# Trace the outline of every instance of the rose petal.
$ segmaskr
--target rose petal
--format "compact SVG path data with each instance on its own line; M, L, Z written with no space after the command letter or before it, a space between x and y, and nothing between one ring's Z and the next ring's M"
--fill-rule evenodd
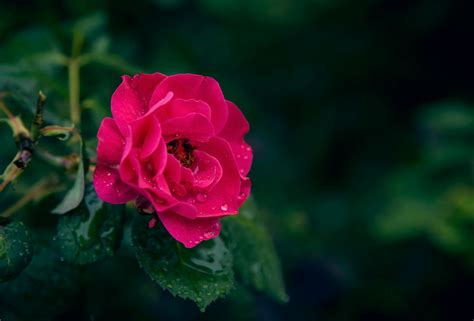
M162 140L162 136L161 127L158 119L152 115L145 118L140 118L134 121L130 125L130 134L132 137L132 144L134 148L140 149L140 158L145 159L152 155L156 150Z
M243 114L235 104L226 100L229 111L227 123L224 128L218 135L228 141L235 156L240 173L244 178L248 173L252 163L253 155L251 147L244 141L244 136L249 130L249 125Z
M142 189L152 189L160 187L156 179L160 177L166 165L166 154L165 145L162 138L162 142L161 147L158 147L159 150L164 150L163 159L159 161L154 160L153 158L147 161L143 161L139 156L140 152L138 148L133 148L126 158L121 162L119 170L120 176L123 181L129 185L139 190ZM152 156L154 157L160 155L160 151Z
M242 178L241 183L241 190L237 198L237 206L239 207L246 201L250 194L251 186L251 181L247 176L246 178Z
M159 73L155 73L153 74L138 74L132 78L126 75L122 76L122 82L113 94L111 101L111 109L113 117L116 122L119 129L125 136L127 124L133 121L147 112L150 98L152 92L155 88L166 76Z
M223 139L219 137L214 137L208 142L200 144L196 150L204 151L217 159L222 168L222 177L216 185L205 193L199 191L196 197L199 201L199 193L205 195L201 202L196 202L195 206L198 210L198 217L226 216L238 213L239 202L238 198L241 192L241 183L242 179L239 173L230 145Z
M195 150L194 153L195 158L194 165L192 170L193 176L192 186L200 188L211 188L218 183L222 176L222 168L218 160L214 157L205 152L199 150Z
M198 100L192 99L186 99L176 98L178 99L173 99L170 103L157 110L156 114L160 121L165 121L168 119L172 118L185 116L190 113L197 113L201 114L205 117L210 120L211 118L211 110L209 106L206 102Z
M153 167L153 170L155 174L162 174L166 167L167 162L168 158L167 147L165 141L162 136L159 139L159 144L158 146L152 155L150 160Z
M219 236L221 225L218 218L197 218L193 220L188 219L169 211L158 213L159 217L164 226L170 234L187 248L191 248L203 241L211 239Z
M139 188L140 183L139 180L139 171L141 171L141 167L138 161L138 151L136 148L132 148L125 158L121 161L119 169L119 173L121 180L127 184L136 188Z
M163 99L162 99L150 107L146 114L141 117L146 117L154 112L160 108L158 107L161 107L167 104L173 97L174 96L173 92L168 92Z
M181 182L181 164L173 155L169 154L167 156L167 160L166 167L163 174L166 178L169 181L178 184Z
M113 204L122 204L134 199L139 195L136 192L121 180L119 174L117 170L113 168L99 164L97 164L94 174L93 182L97 195L104 201Z
M214 136L214 129L210 121L201 114L195 113L191 113L185 116L173 118L166 121L162 122L161 126L163 135L169 136L168 140L172 140L178 138L185 138L198 141L207 141L209 138Z
M101 163L113 166L119 164L121 158L123 153L124 147L124 141L123 137L115 123L113 119L108 117L103 119L98 132L97 136L98 138L97 155L98 162Z
M195 219L197 216L197 210L195 206L189 203L182 201L181 201L171 206L167 212L172 212L176 215L178 215L184 217L188 219Z
M215 132L219 133L226 123L228 113L228 109L225 102L224 97L217 81L212 78L199 75L189 74L177 74L166 78L158 85L153 93L150 103L152 105L161 100L169 91L173 92L176 98L200 100L206 102L209 106L211 110L211 119Z
M170 193L166 181L158 179L158 186L152 189L145 189L144 194L148 200L152 203L157 213L171 211L178 215L185 217L189 219L193 219L197 217L197 209L190 203L178 200L172 195ZM160 183L167 185L162 187Z
M148 74L140 73L133 76L132 80L141 96L145 99L145 103L148 104L156 87L161 81L167 77L167 76L157 72L157 73Z
M157 175L153 180L153 184L141 189L143 196L151 202L157 213L168 210L172 206L178 203L179 201L171 195L168 184L166 180L163 175Z

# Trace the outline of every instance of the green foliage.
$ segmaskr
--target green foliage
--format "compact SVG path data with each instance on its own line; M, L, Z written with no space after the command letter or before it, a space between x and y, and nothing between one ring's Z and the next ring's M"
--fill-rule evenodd
M14 221L6 225L0 225L0 283L14 278L21 273L30 262L33 254L31 240L29 232L23 223L18 221Z
M83 168L88 168L87 154L85 153L85 149L84 144L81 137L80 144L81 153L80 154L78 167L75 178L73 186L68 191L61 202L52 211L53 214L64 214L76 208L80 204L84 197L85 181L85 169Z
M150 277L164 289L170 291L173 295L194 301L202 312L212 302L228 293L233 286L232 256L222 238L218 238L203 242L194 248L190 249L185 248L171 237L160 223L155 229L149 229L147 225L147 217L136 217L133 223L133 243L137 258L142 268L147 272Z
M9 310L20 316L24 319L47 320L54 316L58 315L72 303L79 290L79 271L74 267L68 264L61 262L57 256L51 251L44 249L34 256L32 262L18 278L14 280L0 285L0 292L5 295L0 296L0 303Z
M124 215L124 206L120 205L104 204L98 197L92 185L89 185L86 189L84 200L79 207L65 215L61 216L58 222L58 231L56 236L53 241L62 259L68 262L82 265L92 263L113 256L120 245L122 239Z
M239 212L239 215L223 219L224 238L229 244L229 248L233 255L236 274L242 279L243 283L251 285L260 291L264 292L278 301L283 303L288 301L288 296L286 293L280 263L271 239L265 226L262 224L260 214L253 199L248 199Z
M470 264L474 264L474 228L474 180L472 166L474 159L474 151L470 148L471 140L474 135L474 111L466 104L455 102L446 102L426 106L418 118L418 125L421 129L423 134L420 146L423 152L419 163L405 168L395 173L387 183L387 192L392 196L384 211L374 223L374 231L376 236L386 241L397 242L420 237L426 237L436 246L446 252L456 254L463 258Z

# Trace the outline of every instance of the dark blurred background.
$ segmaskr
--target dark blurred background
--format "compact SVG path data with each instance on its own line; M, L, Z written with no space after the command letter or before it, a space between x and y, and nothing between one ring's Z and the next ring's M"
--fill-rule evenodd
M281 306L260 294L237 288L230 298L213 303L203 315L192 304L160 291L136 265L125 248L113 259L92 268L88 287L77 302L56 320L378 320L473 320L472 292L474 287L474 70L473 21L474 2L449 0L247 0L47 1L1 1L0 6L0 79L13 79L24 86L43 89L57 106L57 116L66 115L67 71L54 65L56 52L70 53L70 27L81 20L87 30L88 49L100 58L81 69L81 97L86 108L83 132L92 140L101 118L109 113L109 98L124 72L199 73L217 78L225 95L242 109L252 125L247 139L254 148L255 158L251 173L254 197L263 211L282 262L290 303ZM2 169L9 161L15 144L8 142L2 154ZM8 141L8 130L1 128L2 141Z

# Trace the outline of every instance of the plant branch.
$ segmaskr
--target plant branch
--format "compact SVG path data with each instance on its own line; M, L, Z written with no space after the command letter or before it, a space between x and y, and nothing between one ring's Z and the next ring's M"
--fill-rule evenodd
M48 151L38 148L36 150L36 155L49 164L50 164L56 167L65 169L67 171L77 167L77 166L79 162L79 157L77 154L73 154L62 156L55 155L51 153Z
M70 112L71 122L76 126L80 125L81 116L80 103L80 78L79 71L80 67L79 62L77 58L70 58L68 65L69 88L69 92Z
M37 141L40 135L40 129L44 121L43 116L43 111L44 105L46 101L46 96L40 91L39 90L38 97L36 111L31 127L31 131L30 129L32 141L35 142Z
M14 138L19 150L0 177L1 181L0 186L0 193L5 189L7 185L20 176L23 171L31 160L35 148L35 144L40 135L40 128L43 122L43 108L47 97L40 91L38 95L38 99L36 111L33 122L31 126L31 132L26 129L21 119L13 114L1 100L0 103L0 109L6 114L8 118L7 122L12 129Z
M55 192L59 191L65 187L61 185L58 185L59 181L57 177L53 176L48 178L43 179L31 187L28 192L15 203L8 208L0 214L0 217L5 218L11 217L13 214L32 201L37 201L46 196Z

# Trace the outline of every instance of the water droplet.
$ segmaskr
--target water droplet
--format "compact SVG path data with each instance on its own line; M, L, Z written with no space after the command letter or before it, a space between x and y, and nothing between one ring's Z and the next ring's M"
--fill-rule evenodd
M208 195L204 193L198 193L196 197L197 201L203 203L207 201Z
M236 154L236 158L239 159L241 158L241 154Z
M204 238L209 239L215 237L215 232L213 231L209 231L211 232L205 232L204 234Z
M245 160L247 160L249 157L246 155L244 155L243 158Z
M249 153L251 151L251 147L247 146L249 147L246 147L246 149Z
M224 204L222 204L220 208L221 208L222 211L227 211L228 210L228 206L225 202Z
M241 192L237 198L239 199L237 200L243 200L245 198L246 194L242 192L242 194Z

